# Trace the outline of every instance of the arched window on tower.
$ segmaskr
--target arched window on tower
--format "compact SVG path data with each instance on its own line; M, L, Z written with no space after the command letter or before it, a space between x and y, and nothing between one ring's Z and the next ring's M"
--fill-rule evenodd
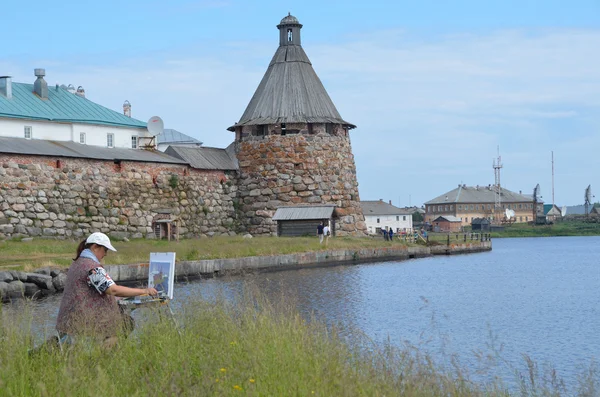
M288 40L288 42L292 42L293 40L293 35L292 30L291 28L287 30Z

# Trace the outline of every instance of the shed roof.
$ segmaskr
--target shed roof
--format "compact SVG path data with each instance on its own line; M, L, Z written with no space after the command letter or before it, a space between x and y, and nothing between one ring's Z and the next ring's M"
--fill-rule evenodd
M493 186L469 186L461 185L456 188L431 200L426 202L425 204L440 204L463 203L495 203L495 191ZM516 193L501 187L501 201L509 203L520 202L529 202L533 200L531 196Z
M178 131L174 129L164 129L162 133L161 133L156 136L157 144L193 144L202 145L202 142L192 137Z
M233 132L236 126L276 124L285 123L326 123L341 124L351 128L357 127L342 118L313 68L311 63L301 45L280 45L271 61L265 74L238 123L228 129ZM288 21L299 23L295 17L285 17L281 22Z
M210 147L193 147L169 146L165 151L166 154L183 160L188 163L194 168L212 170L238 170L238 160L228 154L227 149L223 149Z
M331 218L335 207L334 205L323 205L319 206L299 206L279 207L272 219L273 221L292 220L328 219Z
M55 141L32 139L0 137L0 153L4 153L45 156L57 157L78 158L97 160L115 160L180 164L188 164L179 158L172 157L159 151L151 151L139 149L115 148L108 148L82 144L70 141Z
M489 219L485 218L476 218L472 220L471 224L489 224L492 222Z
M461 219L455 216L449 215L444 215L436 218L433 222L447 221L450 222L461 222Z
M33 93L33 84L19 83L12 82L12 99L0 95L0 117L49 121L105 125L134 128L146 128L146 123L99 105L86 98L74 94L61 87L48 87L48 99L43 100Z
M386 202L379 200L369 201L371 200L364 200L360 201L360 205L365 216L371 215L375 216L396 215L412 215L413 212L409 210L396 207Z

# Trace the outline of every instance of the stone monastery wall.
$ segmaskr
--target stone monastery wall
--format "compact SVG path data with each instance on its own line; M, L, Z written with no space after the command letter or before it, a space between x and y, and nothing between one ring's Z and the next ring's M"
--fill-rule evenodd
M236 229L234 202L237 188L234 174L229 174L222 171L205 171L193 169L186 165L178 165L151 163L99 161L78 159L61 159L39 156L14 156L0 155L0 238L27 236L81 237L96 231L102 231L114 237L154 238L152 224L161 209L172 210L172 216L180 219L180 236L185 237L231 233Z
M365 235L366 227L360 204L354 159L351 149L350 139L341 127L336 125L332 134L326 134L324 125L316 125L311 134L306 129L306 124L287 124L287 134L282 136L279 125L268 126L269 135L257 136L254 126L244 126L236 148L239 168L238 194L241 210L249 232L253 234L276 233L277 223L271 220L278 206L310 204L332 204L337 207L335 211L336 221L335 230L337 235Z

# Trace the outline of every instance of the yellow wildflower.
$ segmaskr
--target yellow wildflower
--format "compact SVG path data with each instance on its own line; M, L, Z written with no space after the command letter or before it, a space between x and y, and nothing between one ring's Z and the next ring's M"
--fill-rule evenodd
M228 370L225 368L221 368L220 370L221 372L225 372Z
M251 378L249 380L250 383L255 383L255 379Z
M219 382L219 379L217 378L216 377L215 382Z
M236 390L243 390L239 385L235 385L232 387Z

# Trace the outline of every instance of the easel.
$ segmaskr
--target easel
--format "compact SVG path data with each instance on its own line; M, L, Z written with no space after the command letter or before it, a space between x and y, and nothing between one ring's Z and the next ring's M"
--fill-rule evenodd
M173 311L170 305L170 299L166 296L162 296L154 297L147 295L140 296L122 299L118 301L119 305L124 310L126 310L130 313L139 308L153 308L165 306L167 307L171 318L180 336L182 336L181 331L176 319Z

